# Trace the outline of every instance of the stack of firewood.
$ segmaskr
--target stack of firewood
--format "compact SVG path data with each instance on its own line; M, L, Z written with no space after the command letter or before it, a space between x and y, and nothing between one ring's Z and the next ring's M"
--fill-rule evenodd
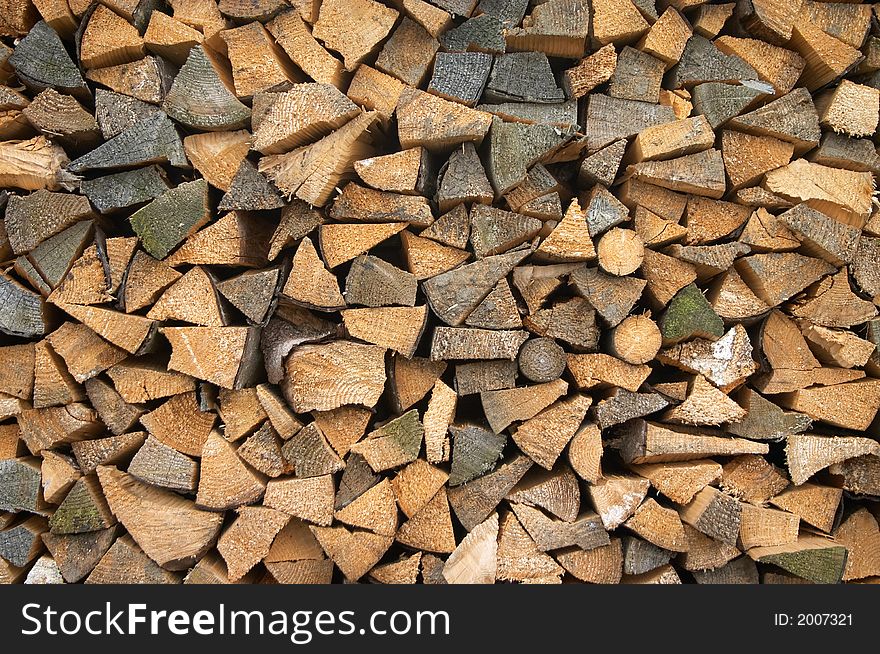
M6 582L323 583L361 580L382 583L788 583L880 580L880 211L874 199L880 95L880 5L804 0L747 0L723 5L697 0L80 0L1 0L0 19L0 580Z

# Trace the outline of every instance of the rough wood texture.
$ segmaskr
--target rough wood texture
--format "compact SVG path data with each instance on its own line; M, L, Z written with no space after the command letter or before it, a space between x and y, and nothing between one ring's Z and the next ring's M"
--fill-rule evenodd
M880 99L877 7L854 2L651 0L177 0L6 0L0 14L0 385L0 581L115 583L686 583L873 582L879 577L875 501L880 495L880 272L880 214L874 202Z
M126 528L138 544L150 558L167 569L184 569L200 558L213 544L219 532L222 522L222 514L212 513L197 509L192 502L170 492L157 489L141 482L113 467L101 467L97 471L104 494L114 514Z

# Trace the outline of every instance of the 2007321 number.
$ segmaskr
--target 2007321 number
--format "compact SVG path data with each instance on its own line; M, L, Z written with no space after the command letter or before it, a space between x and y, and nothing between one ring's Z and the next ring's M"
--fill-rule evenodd
M798 626L852 626L852 614L822 613L807 613L805 614L798 614L796 622Z
M853 618L852 614L846 613L801 613L794 615L782 613L778 613L774 615L774 626L852 626L853 622Z

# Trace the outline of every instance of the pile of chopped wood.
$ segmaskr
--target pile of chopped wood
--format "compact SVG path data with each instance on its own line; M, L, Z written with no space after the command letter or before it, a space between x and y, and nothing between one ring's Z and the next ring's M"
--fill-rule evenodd
M880 91L880 5L804 0L743 0L734 5L685 0L372 0L3 0L0 7L0 329L0 578L6 582L526 583L784 583L880 580L880 212L874 200Z

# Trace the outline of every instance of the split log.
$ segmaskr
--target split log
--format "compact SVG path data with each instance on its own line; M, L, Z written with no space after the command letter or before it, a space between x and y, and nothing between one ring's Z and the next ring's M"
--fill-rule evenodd
M655 546L648 542L635 537L627 537L624 541L624 555L623 570L625 575L642 575L669 563L674 553Z
M42 537L44 544L55 562L64 581L68 583L76 583L89 575L114 542L118 532L118 527L114 526L100 531L77 534L56 535L49 533L44 533Z
M11 566L17 568L26 568L43 550L43 545L40 534L46 533L46 520L40 516L32 516L23 521L0 531L0 553L5 561Z
M342 87L344 79L344 69L341 62L324 48L311 33L299 11L289 10L278 14L267 26L275 40L296 66L317 82Z
M671 70L673 88L691 87L701 83L732 83L758 79L757 72L747 63L735 54L723 54L710 40L698 34L693 36L688 40L678 64Z
M530 124L518 122L504 122L496 116L491 121L491 128L488 134L488 158L486 170L497 195L504 195L523 182L528 176L528 169L535 164L549 157L560 149L573 135L571 128L564 129L544 124Z
M802 56L806 63L801 80L811 92L837 78L861 61L862 54L850 45L827 33L807 18L806 20L799 20L793 25L790 46Z
M640 180L673 190L713 198L720 198L724 193L726 186L724 175L724 168L721 152L713 148L697 154L688 155L667 161L644 162L632 165L627 172Z
M712 538L731 545L735 545L740 534L742 521L743 509L737 500L711 487L706 487L697 493L693 500L680 510L681 519L702 533ZM753 525L749 523L746 529Z
M448 149L462 143L471 142L479 144L488 130L490 123L490 116L430 94L414 90L407 90L402 93L396 111L398 118L398 129L401 145L407 147L423 146L431 150Z
M742 504L742 519L740 535L740 541L745 549L757 546L775 546L786 545L797 541L799 518L794 515L772 509L759 508L748 504Z
M102 429L96 413L85 403L74 403L66 406L41 409L25 409L17 417L22 440L31 452L36 454L42 450L51 448L62 443L68 443L94 436Z
M174 68L163 59L149 55L132 62L92 69L85 74L87 79L109 87L114 92L137 99L143 102L157 105L162 103L166 98L173 83Z
M722 133L722 154L729 179L735 190L758 182L765 173L788 164L793 156L794 144L769 136L758 136L725 129Z
M83 533L97 531L111 527L116 521L102 493L97 478L93 473L82 477L76 481L49 520L49 527L52 534L61 535Z
M847 559L846 566L842 579L845 580L863 579L871 576L875 576L878 570L878 561L876 549L876 538L878 531L877 520L866 509L861 508L849 516L840 526L835 533L835 540L847 548Z
M596 509L606 530L610 531L614 530L630 518L645 498L650 486L647 480L638 477L619 475L609 476L600 479L588 488L593 505Z
M140 408L126 402L114 388L99 378L86 381L85 387L89 400L103 423L115 434L121 434L126 432L136 423L144 411Z
M685 537L682 523L677 513L672 509L664 508L652 499L647 499L624 524L631 530L649 542L657 546L671 551L682 552L687 551L688 547Z
M385 349L371 345L361 345L345 341L335 341L325 345L311 345L298 348L287 360L286 367L288 375L282 388L286 398L296 412L300 413L315 410L330 410L346 404L360 404L370 407L375 405L382 393L385 381L384 357Z
M192 128L213 131L233 130L243 127L250 116L250 110L237 99L222 77L214 56L202 46L194 46L187 59L175 78L163 102L163 110L172 118Z
M709 124L704 116L695 117L649 127L641 131L634 140L627 153L627 161L634 163L648 161L670 159L703 151L712 147L716 138Z
M323 5L313 28L315 38L320 39L327 47L340 53L343 57L346 69L351 71L388 35L398 16L398 12L370 0L359 0L354 6L344 5L337 0L332 0L327 5Z
M647 393L640 393L632 392L622 388L613 390L606 398L597 403L593 410L593 414L602 429L621 424L635 418L643 417L660 410L669 405L669 401L660 394L655 392Z
M869 173L863 173L831 168L799 159L786 166L767 173L764 184L767 190L781 195L794 202L807 201L815 208L835 216L844 222L863 221L870 212L870 198L872 191L872 180ZM827 186L835 191L823 191L821 186Z
M759 456L753 455L742 455L730 460L723 468L722 473L721 486L726 492L747 502L760 506L766 504L770 498L774 497L789 486L789 481L780 470Z
M551 557L539 551L534 541L513 513L506 513L501 516L498 549L498 563L497 576L499 580L556 583L563 570Z
M371 223L380 223L387 222L391 219L404 220L411 225L419 227L427 227L434 221L428 204L424 198L384 192L364 187L353 182L347 184L335 201L330 211L330 217L340 221Z
M350 581L356 581L374 567L382 557L393 542L391 538L365 531L350 531L341 525L332 527L311 527L312 531L324 550Z
M649 480L655 489L678 504L690 506L695 497L708 488L722 476L722 470L720 465L710 460L696 460L692 461L661 463L646 463L638 465L630 465L633 471ZM686 524L692 524L689 519L685 519Z
M223 30L216 35L225 45L226 54L231 66L232 80L236 96L241 99L251 99L256 93L286 88L300 79L296 71L287 61L264 26L256 22L252 22L240 27Z
M399 79L410 86L419 87L426 76L429 68L440 45L438 41L422 26L408 17L404 17L400 23L394 30L380 51L376 60L376 68Z
M630 312L640 297L646 285L646 281L631 277L618 277L605 274L597 268L583 268L573 271L570 277L570 281L579 294L590 302L604 322L613 327L620 323Z
M620 99L600 94L594 94L589 97L585 122L585 128L589 150L597 150L620 139L634 136L646 128L675 120L675 115L671 108L633 100Z
M124 434L73 443L71 447L82 472L86 474L93 473L98 465L106 465L117 464L130 458L138 448L142 445L147 434L143 431Z
M513 439L517 444L534 462L548 470L552 468L554 464L583 421L587 410L592 401L587 396L575 395L545 409L528 419L514 431ZM486 394L483 394L485 412L494 431L500 431L495 412L486 405ZM524 413L518 411L514 417L518 418L532 412ZM514 391L494 391L495 394L509 394ZM547 434L552 434L552 438L547 438Z
M162 333L172 345L172 354L168 365L170 369L210 381L224 388L241 388L250 384L256 373L255 367L258 357L259 333L257 328L241 327L171 327L162 329Z
M809 524L825 532L830 532L833 526L842 495L842 490L838 488L823 486L807 482L800 485L788 488L770 500L773 505L795 514Z
M316 423L311 423L301 429L293 436L287 440L281 448L282 455L293 468L298 477L303 478L332 474L344 468L344 462L335 454L327 440Z
M609 543L609 538L598 516L592 512L584 512L571 522L552 519L540 510L521 504L513 503L511 507L534 541L539 551L548 551L573 546L589 550L604 546Z
M568 367L578 387L582 389L591 388L598 385L605 385L618 386L635 393L650 374L650 369L643 365L639 366L630 364L606 354L568 354Z
M406 522L401 526L396 536L396 540L401 544L426 551L444 554L451 553L456 547L448 501L445 490L441 488L427 503Z
M493 54L503 53L507 49L503 31L504 23L497 17L487 13L467 20L460 25L451 29L442 35L441 44L446 51L453 52L478 51ZM469 15L471 12L460 12Z
M827 436L815 434L800 434L787 437L786 454L790 474L795 485L799 485L805 482L815 473L833 464L842 462L847 459L870 454L877 455L879 450L876 441L863 437Z
M805 296L792 305L792 312L794 316L808 319L817 324L828 327L849 327L873 319L878 311L871 303L860 298L850 289L848 271L844 268L837 273L823 279L809 288Z
M166 257L174 247L206 223L208 219L207 197L208 189L207 184L204 180L185 183L164 193L145 207L136 212L130 217L131 225L141 240L148 253L160 259ZM173 225L168 223L166 218L169 214L179 217L179 222Z
M64 583L64 579L55 560L49 554L45 554L36 560L24 580L24 584L59 584Z
M57 136L60 142L70 148L80 150L95 147L98 143L99 132L96 119L71 96L63 95L52 89L46 89L22 110L22 115L39 131L50 136Z
M199 483L196 496L196 506L216 511L235 508L255 502L261 498L266 488L266 481L262 474L250 470L236 453L235 448L215 431L211 431L202 447L199 471Z
M474 528L450 556L443 569L443 575L448 583L458 584L495 583L497 564L497 540L499 527L497 514L493 514L490 518Z
M0 460L0 477L3 481L3 491L0 497L0 509L11 512L26 511L34 513L43 513L46 506L41 485L41 470L37 459L32 457L23 457Z
M147 28L143 36L144 45L149 51L170 61L178 66L183 66L192 48L201 44L204 38L201 32L179 20L160 12L153 12L150 16Z
M717 584L754 584L758 583L758 571L757 567L753 561L747 557L743 556L731 561L720 567L711 570L701 571L695 571L694 575L698 583Z
M308 522L320 525L329 525L332 521L335 489L332 476L325 475L316 477L302 478L284 477L268 481L265 491L264 505L278 510Z
M598 50L578 63L578 65L565 71L563 75L563 86L570 97L578 98L582 97L598 86L610 79L616 67L617 54L612 44L608 44Z
M577 478L568 466L562 465L550 471L533 469L517 484L508 496L509 501L527 506L541 508L559 519L569 522L573 521L577 518L580 502L580 494Z
M623 559L621 542L620 538L615 538L609 544L590 550L585 550L578 548L571 548L562 550L556 554L557 561L571 574L579 580L590 583L619 583L622 575Z
M496 463L501 457L507 438L505 434L495 434L491 431L477 425L451 425L449 429L452 435L452 462L449 477L449 486L456 486L476 478L492 470Z
M826 133L823 137L819 147L815 153L810 156L810 160L826 166L844 168L856 171L873 171L876 167L876 151L872 150L868 141L864 139L856 139L833 133Z
M249 149L250 133L244 130L236 131L221 131L193 134L183 139L183 146L187 157L210 184L224 191L229 191L236 172L247 153Z
M621 44L636 41L648 29L649 25L634 4L629 0L619 5L603 0L593 5L592 26L593 38L603 45L610 43Z
M460 395L466 395L505 388L513 388L515 384L517 367L514 361L498 360L478 361L471 363L459 363L455 368L455 382L456 392Z
M687 43L692 33L691 27L676 9L670 5L658 18L638 44L639 49L661 60L668 66L673 65L678 62L681 58Z
M324 206L341 180L351 172L354 162L372 154L367 135L368 130L377 117L375 112L362 113L338 130L311 145L301 147L286 154L264 157L259 164L259 171L267 175L288 198L293 195L312 204Z
M340 127L358 114L358 108L331 84L304 83L295 85L291 90L278 94L268 112L260 120L259 127L255 129L253 148L264 154L280 154L314 141Z
M80 37L79 56L81 64L88 69L107 67L127 63L142 58L144 54L144 43L136 28L123 18L105 6L101 5L91 12Z
M691 425L719 425L723 423L737 423L745 417L746 413L741 407L710 383L705 377L697 376L690 383L688 396L682 403L665 413L664 418L667 422Z
M141 417L141 422L153 436L162 442L190 456L200 456L205 442L214 424L216 417L212 412L201 412L195 392L189 392L174 396L153 411Z
M579 171L579 180L587 185L591 183L601 184L607 187L612 185L616 179L626 148L626 139L621 139L610 144L583 159Z
M167 569L185 569L202 556L213 544L219 532L222 522L222 514L212 513L197 509L192 502L170 492L157 489L142 483L113 467L98 467L98 474L103 492L112 511L147 555L157 563Z
M753 560L763 563L771 563L792 573L815 583L838 583L842 577L846 566L847 549L843 546L818 536L800 536L795 543L776 546L757 547L750 549L747 553Z
M425 194L428 186L429 164L427 152L424 148L417 147L381 156L371 157L354 163L354 168L360 178L368 185L378 190L408 194Z
M819 128L817 112L810 96L804 89L796 89L786 95L750 113L743 114L731 120L727 126L755 135L773 137L793 144L797 153L810 149L818 144L821 133Z
M443 361L432 361L418 357L407 358L400 356L394 356L388 374L391 385L392 396L397 410L402 413L424 397L433 387L436 382L446 369L448 365Z
M355 103L377 113L383 125L387 125L395 110L405 87L403 83L391 76L383 73L365 64L360 64L357 69L351 81L347 95Z
M416 410L411 410L401 416L396 418L367 434L366 438L350 448L352 452L363 456L376 473L410 463L417 458L424 438L425 430Z
M530 14L522 20L522 28L513 27L504 34L509 51L523 51L538 50L550 56L572 58L582 57L585 52L585 40L588 35L588 5L582 0L554 0L543 6L537 5Z
M467 528L472 529L486 519L522 477L532 464L528 458L522 455L518 455L502 464L494 471L476 478L467 483L448 490L449 502L460 522Z
M218 265L252 267L265 265L268 246L269 234L264 223L254 214L237 211L232 211L193 235L165 261L168 265L175 266L186 264Z
M726 430L734 434L756 440L777 440L807 430L812 422L807 414L784 411L778 406L751 389L744 388L737 394L737 402L748 412L743 420L726 426Z
M879 471L880 473L880 457L869 455L853 458L829 467L829 473L842 477L843 488L854 493L865 494L874 494L880 483Z
M149 484L178 491L191 492L196 491L198 476L198 467L196 462L192 459L163 443L152 436L148 436L146 440L132 459L128 467L129 474Z
M449 477L444 471L428 463L422 459L418 459L404 468L392 479L391 483L396 501L406 516L412 518L428 505Z
M730 456L742 454L765 454L770 450L766 444L752 442L744 439L713 435L708 433L678 431L653 423L642 421L633 421L622 436L620 448L621 455L627 463L644 463L693 460L713 456Z
M131 583L154 584L175 584L180 582L180 577L176 574L163 569L147 556L128 534L117 539L101 558L89 574L84 583L89 584L110 584Z
M16 75L25 85L40 91L50 88L69 93L82 100L89 100L91 94L78 68L70 58L59 36L47 22L39 21L17 45L7 62L15 71Z

